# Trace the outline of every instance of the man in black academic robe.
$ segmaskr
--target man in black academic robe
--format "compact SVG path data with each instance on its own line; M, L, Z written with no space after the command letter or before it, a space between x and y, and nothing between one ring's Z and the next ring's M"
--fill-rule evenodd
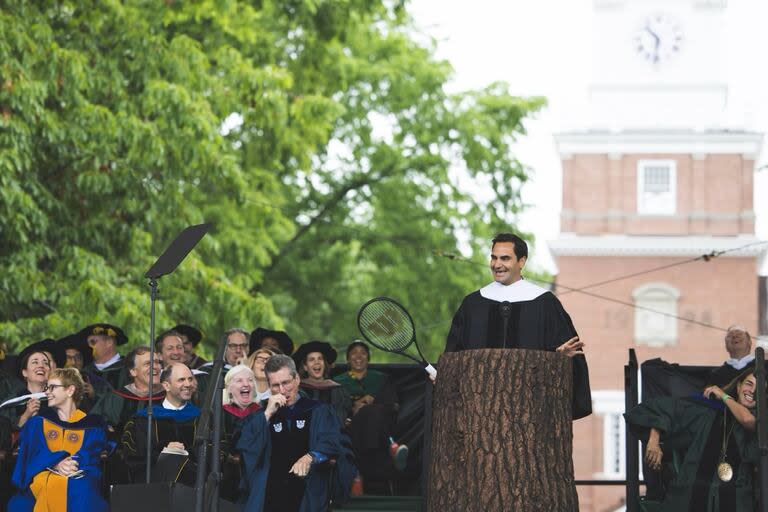
M76 338L84 339L93 351L93 361L83 366L82 373L88 374L88 380L93 386L97 400L113 389L119 389L129 382L123 359L116 348L128 342L128 338L120 327L109 324L101 323L88 326L77 333Z
M716 385L722 387L726 386L738 376L745 368L754 366L754 356L751 352L752 343L750 334L742 327L734 325L728 328L724 340L726 349L730 357L719 367L713 369L707 377L707 384Z
M176 481L191 485L194 483L196 463L193 447L195 434L200 411L191 401L194 377L189 369L182 363L172 363L161 372L159 377L167 396L161 405L153 405L152 458L154 481ZM126 423L122 438L122 453L125 463L129 466L134 482L140 481L146 469L146 461L147 409L142 409ZM220 459L227 450L227 443L222 439Z
M573 359L573 387L572 410L573 418L578 419L591 414L591 396L587 364L582 351L583 343L579 339L570 317L554 294L523 279L520 273L527 260L527 244L516 235L503 233L494 238L490 263L494 282L465 297L455 315L446 342L445 352L487 348L518 348L561 352Z
M94 407L91 412L103 416L110 428L110 439L118 441L126 422L140 410L146 408L149 398L150 348L146 346L140 346L132 350L124 359L130 382L121 388L113 390L101 397ZM156 351L153 372L153 391L152 402L156 405L161 404L165 397L165 392L159 382L159 378L162 368L160 362L160 356Z

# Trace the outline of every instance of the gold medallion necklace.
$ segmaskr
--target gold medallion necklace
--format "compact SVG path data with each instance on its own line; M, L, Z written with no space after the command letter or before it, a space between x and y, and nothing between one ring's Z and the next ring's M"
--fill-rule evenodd
M729 482L733 477L733 468L726 460L726 453L728 441L735 425L735 420L731 425L726 435L727 415L727 405L724 410L723 423L723 443L721 453L720 461L717 467L717 474L719 479L724 482Z

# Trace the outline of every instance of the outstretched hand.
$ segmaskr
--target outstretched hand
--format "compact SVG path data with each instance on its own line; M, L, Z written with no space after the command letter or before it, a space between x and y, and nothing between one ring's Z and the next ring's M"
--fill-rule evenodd
M573 357L580 354L584 353L583 351L584 343L580 341L578 335L573 337L558 347L555 351L562 353L568 357Z

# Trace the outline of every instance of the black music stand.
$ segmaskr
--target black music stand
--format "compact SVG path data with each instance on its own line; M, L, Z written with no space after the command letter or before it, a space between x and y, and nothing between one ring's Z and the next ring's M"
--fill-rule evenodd
M156 301L158 294L158 279L163 276L172 273L211 228L211 224L205 223L186 227L166 249L146 273L144 277L148 278L151 290L150 303L150 368L149 378L150 388L150 394L152 396L155 326ZM146 484L151 483L152 425L153 415L152 400L147 401L147 440L146 463Z

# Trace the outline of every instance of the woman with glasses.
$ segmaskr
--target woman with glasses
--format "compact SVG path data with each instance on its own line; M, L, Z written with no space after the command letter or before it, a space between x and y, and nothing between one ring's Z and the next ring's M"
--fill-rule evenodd
M107 504L100 494L99 489L101 477L100 454L107 449L106 425L101 417L96 415L87 415L77 407L84 393L84 382L78 370L73 368L62 368L50 371L45 391L48 402L48 409L29 419L21 432L18 455L11 482L18 490L8 504L8 512L30 512L34 510L89 511L99 512L108 510Z
M251 353L247 360L247 366L251 368L254 374L256 385L255 401L258 403L268 399L271 394L264 368L267 361L276 353L269 349L265 348L260 348Z

